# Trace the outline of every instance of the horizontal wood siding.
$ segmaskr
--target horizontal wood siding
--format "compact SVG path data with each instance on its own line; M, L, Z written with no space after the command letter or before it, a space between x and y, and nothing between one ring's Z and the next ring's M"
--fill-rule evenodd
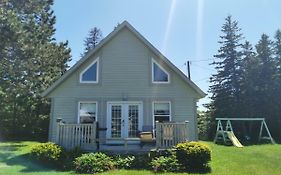
M194 90L189 87L185 82L170 69L139 40L127 29L125 28L87 61L75 72L71 75L49 95L54 101L54 107L53 118L61 117L68 122L74 122L77 117L77 104L79 100L93 100L98 101L99 111L98 120L102 126L106 126L106 101L122 101L124 98L129 101L142 101L144 105L144 125L152 125L152 101L157 100L168 100L172 102L172 115L174 121L181 121L190 120L190 139L196 138L193 125L195 116L194 111L194 100L197 96ZM80 72L99 56L100 65L99 80L99 84L79 84L79 76ZM151 84L151 66L152 58L169 72L171 84ZM55 131L51 131L52 135L55 136ZM55 120L52 120L52 125L55 125Z

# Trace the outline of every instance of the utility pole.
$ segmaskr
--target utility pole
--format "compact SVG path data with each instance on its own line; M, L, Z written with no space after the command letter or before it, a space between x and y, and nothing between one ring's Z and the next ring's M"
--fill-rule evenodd
M187 68L188 78L191 79L190 72L190 61L187 61Z

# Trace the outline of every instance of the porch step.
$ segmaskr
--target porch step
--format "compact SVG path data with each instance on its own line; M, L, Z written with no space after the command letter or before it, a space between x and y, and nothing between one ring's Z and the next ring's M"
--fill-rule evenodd
M140 152L138 151L145 152L150 151L150 150L155 148L155 145L145 145L142 147L141 148L140 144L128 144L126 148L126 146L123 145L125 144L120 145L114 144L116 145L109 144L111 145L107 144L102 144L101 146L100 144L100 149L98 150L102 151L117 152Z

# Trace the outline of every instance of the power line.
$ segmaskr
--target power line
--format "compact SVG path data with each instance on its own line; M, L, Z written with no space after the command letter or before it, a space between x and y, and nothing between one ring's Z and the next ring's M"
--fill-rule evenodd
M207 59L192 59L188 61L195 62L199 62L210 61L214 61L214 58L211 58Z
M200 65L193 63L191 65L199 67L199 68L211 71L215 71L214 70Z

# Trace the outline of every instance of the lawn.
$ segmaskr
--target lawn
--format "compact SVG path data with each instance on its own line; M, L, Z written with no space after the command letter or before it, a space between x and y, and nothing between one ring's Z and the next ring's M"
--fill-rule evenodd
M72 174L74 175L76 173L68 172L61 172L57 171L52 168L41 165L38 163L34 161L30 161L27 154L30 150L32 145L36 143L37 142L3 142L5 143L0 143L0 175L8 175L23 174L30 175L28 174L37 175L61 175Z
M222 175L226 174L239 175L253 175L251 174L260 175L268 174L273 175L277 175L281 174L281 145L266 145L248 146L243 148L239 148L215 145L215 144L208 142L206 143L211 147L212 153L212 163L211 161L212 172L208 174ZM37 142L6 142L4 143L0 143L0 175L13 174L37 174L42 175L44 174L53 175L75 174L72 172L63 172L57 171L49 167L43 166L36 162L29 160L27 154L29 151L31 146ZM128 170L121 170L119 171L113 171L100 174L103 175L131 175L129 174L138 175L153 175L154 173L150 171ZM175 173L167 173L164 175L171 175Z

